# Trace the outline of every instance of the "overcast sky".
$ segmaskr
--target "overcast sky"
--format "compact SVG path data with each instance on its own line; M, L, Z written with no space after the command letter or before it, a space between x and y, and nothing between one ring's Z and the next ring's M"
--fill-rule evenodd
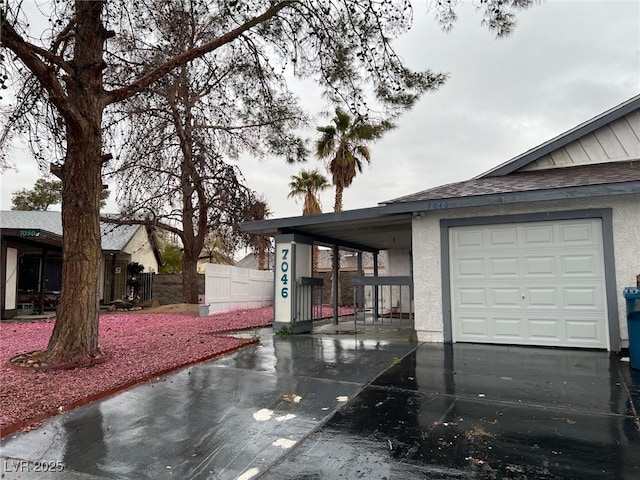
M481 16L469 0L458 10L459 20L450 34L443 33L426 8L427 0L414 1L415 21L412 31L396 43L397 50L411 68L448 72L451 77L439 91L426 95L415 107L401 118L396 129L371 147L372 162L344 193L344 210L376 206L381 202L444 184L469 179L542 143L640 93L640 0L615 1L549 0L519 14L516 31L506 39L498 40L480 24ZM286 165L282 159L255 160L246 158L238 162L249 186L266 197L274 218L298 216L303 204L288 198L290 176L318 166L330 178L323 165L311 157L306 164ZM36 161L24 158L19 163L17 172L2 173L0 203L1 210L11 209L11 192L32 186L39 174ZM297 89L304 104L317 111L329 108L311 86ZM324 212L333 211L333 188L321 197ZM313 125L327 125L331 119L317 116ZM116 211L115 204L109 203L109 210Z

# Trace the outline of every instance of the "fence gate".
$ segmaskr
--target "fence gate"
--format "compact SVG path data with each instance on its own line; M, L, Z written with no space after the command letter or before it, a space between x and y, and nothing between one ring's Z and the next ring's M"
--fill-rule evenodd
M154 273L140 273L139 276L140 285L139 292L139 296L141 301L149 300L153 298L153 285Z
M296 321L313 320L311 321L319 320L322 316L322 289L324 282L322 278L310 277L300 277L296 285L297 309Z
M410 276L359 276L352 279L354 290L354 323L359 323L378 325L400 326L407 327L413 325L413 286Z

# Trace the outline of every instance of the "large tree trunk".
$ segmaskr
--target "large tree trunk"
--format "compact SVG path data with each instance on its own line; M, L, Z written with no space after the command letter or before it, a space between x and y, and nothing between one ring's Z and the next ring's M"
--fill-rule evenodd
M63 179L62 207L63 247L62 283L61 301L58 307L56 323L45 354L45 361L50 364L86 365L92 363L98 355L99 297L99 274L101 255L101 239L99 218L100 196L102 189L101 169L102 165L102 88L102 43L105 37L101 21L102 2L77 2L77 16L84 20L77 23L77 39L74 52L75 74L67 82L69 101L77 114L72 118L66 118L67 138L67 155L61 172Z
M87 137L74 148L69 150L64 169L65 177L62 208L63 244L62 293L54 329L47 348L47 363L86 363L96 356L98 343L99 293L99 274L101 255L101 240L99 220L99 196L101 181L100 139L99 135L89 143ZM98 161L86 161L93 157Z
M194 255L193 252L189 251L185 248L182 259L182 299L183 303L191 303L193 304L198 303L198 285L197 262L197 255Z

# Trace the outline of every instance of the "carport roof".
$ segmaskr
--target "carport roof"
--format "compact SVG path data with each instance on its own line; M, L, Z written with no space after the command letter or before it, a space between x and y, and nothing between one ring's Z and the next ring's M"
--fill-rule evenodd
M338 245L346 249L373 251L411 247L411 223L413 214L427 215L430 210L437 210L554 200L640 193L640 160L634 160L509 174L504 176L477 178L434 188L386 202L376 207L333 213L249 222L242 225L244 232L269 236L291 233L304 235L323 245Z

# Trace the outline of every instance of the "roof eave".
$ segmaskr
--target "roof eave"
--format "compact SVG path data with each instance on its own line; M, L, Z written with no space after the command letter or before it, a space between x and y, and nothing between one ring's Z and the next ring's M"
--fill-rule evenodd
M504 192L498 193L457 197L445 197L386 205L382 207L386 214L425 212L433 210L448 210L456 208L489 206L503 204L536 202L552 200L564 200L574 198L585 198L599 196L622 195L636 194L640 193L640 180L633 181L590 185L533 190Z
M339 222L365 220L378 218L385 215L380 206L367 208L320 214L291 217L244 222L241 225L241 231L254 234L276 234L280 229L287 228L309 226L324 224L331 222Z

